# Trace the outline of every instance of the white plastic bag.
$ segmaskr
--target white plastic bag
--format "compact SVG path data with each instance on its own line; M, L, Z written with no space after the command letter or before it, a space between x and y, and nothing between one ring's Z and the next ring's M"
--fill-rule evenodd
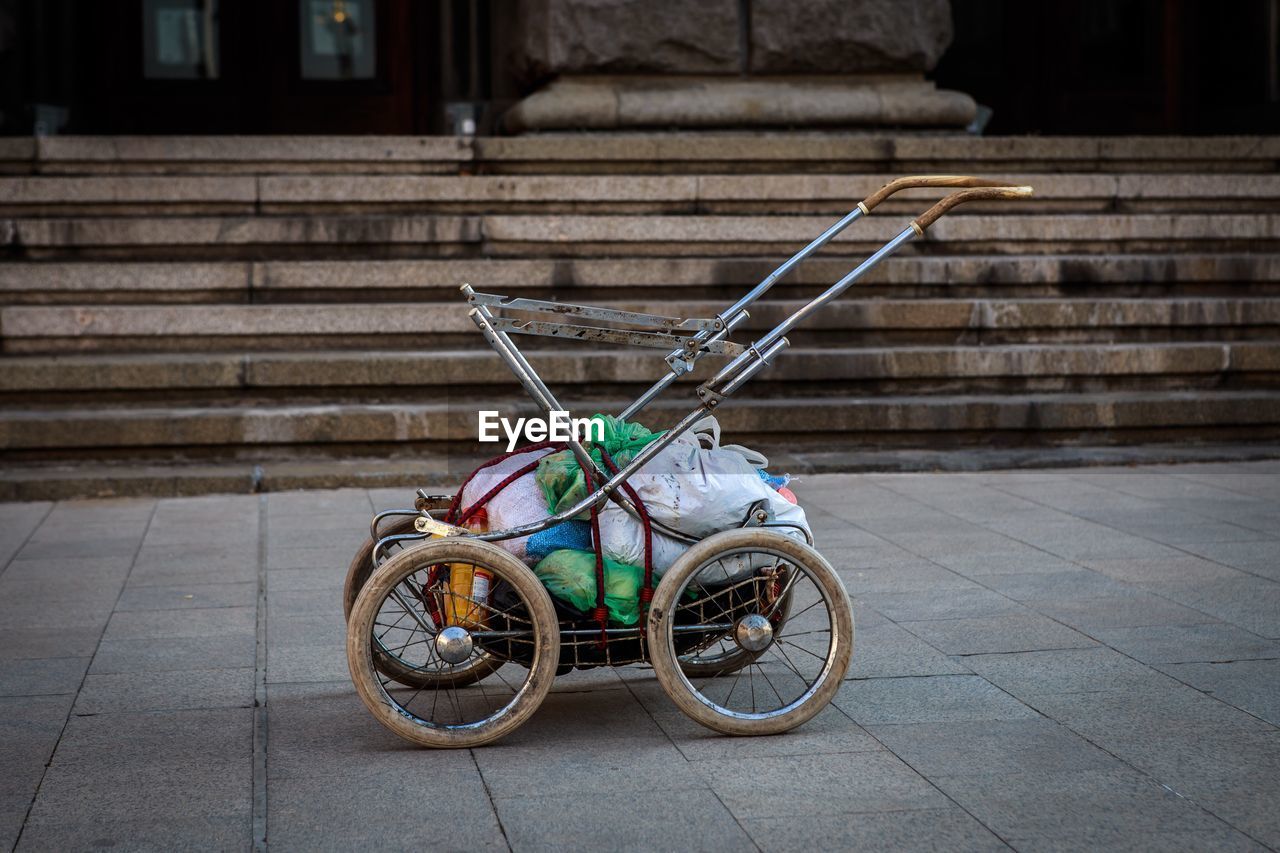
M489 530L505 529L543 520L550 516L545 497L537 482L535 469L509 484L486 504ZM515 455L479 472L464 489L461 507L465 510L514 472L547 454L545 449ZM495 543L527 563L534 563L526 554L528 535Z
M637 566L644 567L644 536L642 524L624 509L610 501L601 510L599 516L601 546L604 556L615 561ZM684 543L654 530L652 536L654 575L659 577L682 555L688 546Z
M770 521L795 525L772 528L778 532L804 542L809 528L803 509L785 499L759 477L755 469L768 461L749 449L719 445L719 425L712 419L705 419L675 441L628 479L651 518L672 528L699 538L741 526L752 506L761 501ZM601 511L601 540L606 557L643 566L643 526L621 507L611 504ZM653 538L655 574L664 573L687 546L655 531ZM728 572L734 580L761 566L751 565L744 559L707 570L721 576Z

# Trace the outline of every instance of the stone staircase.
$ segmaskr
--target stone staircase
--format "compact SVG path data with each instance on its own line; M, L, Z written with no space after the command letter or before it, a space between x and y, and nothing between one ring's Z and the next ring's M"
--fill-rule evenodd
M0 496L414 482L466 468L475 453L476 409L532 410L470 323L456 287L617 306L667 314L710 316L880 185L902 174L957 172L1003 177L1037 187L1034 200L961 207L792 337L793 348L718 415L734 439L765 448L792 471L874 464L940 464L912 448L1030 448L1014 461L1063 460L1062 447L1158 445L1173 454L1230 443L1268 454L1280 426L1280 138L994 138L919 136L665 134L507 138L58 138L0 140L0 455ZM617 410L662 373L659 352L564 346L526 337L535 364L574 412ZM782 282L753 310L747 331L766 329L895 234L938 193L896 195ZM642 416L652 426L666 425L693 399L686 381Z

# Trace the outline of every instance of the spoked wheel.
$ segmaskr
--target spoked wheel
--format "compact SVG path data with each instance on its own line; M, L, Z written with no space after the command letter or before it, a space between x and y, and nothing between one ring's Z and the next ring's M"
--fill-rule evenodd
M756 529L721 532L691 547L664 575L649 609L648 648L654 671L665 692L682 711L705 726L727 734L762 735L788 731L813 717L832 700L848 667L853 650L854 628L851 603L835 571L814 549L778 533ZM729 639L737 649L696 651L697 672L686 672L680 649L695 629ZM742 565L774 567L782 579L781 587L769 592L775 579L762 572L741 573Z
M343 595L344 618L349 618L352 607L361 589L373 571L372 553L376 544L375 540L367 538L357 551L350 564L344 584ZM379 529L380 536L399 535L414 533L414 516L394 517ZM411 541L407 543L393 543L380 554L380 562L409 546L422 543ZM432 516L437 517L437 511L432 511Z
M414 662L401 660L394 650L375 638L374 645L375 664L383 674L407 686L432 688L438 686L445 677L435 673L424 673ZM351 610L361 590L375 570L371 556L376 543L367 538L351 562L344 587L344 614L349 621ZM493 673L502 663L485 654L479 654L469 666L459 666L448 674L447 679L453 686L460 687L476 682ZM394 518L379 531L384 536L414 533L414 517L406 516L401 518ZM431 540L425 539L391 543L379 553L379 566L395 555L409 548L419 546ZM445 510L431 510L432 517L443 518Z
M494 741L521 725L541 704L552 683L559 657L559 625L550 597L536 576L521 561L494 545L474 540L451 538L435 540L395 555L378 568L358 596L348 622L347 653L350 672L360 698L380 723L408 741L430 747L473 747ZM487 603L452 593L448 573L463 566L491 575L491 592ZM405 666L412 666L417 683L411 687L382 671L375 652L380 645ZM483 660L496 678L464 686L456 676L477 666ZM444 613L455 613L454 624L448 624ZM504 659L524 662L503 665Z
M713 677L728 675L735 673L758 656L758 652L748 651L737 643L732 632L726 632L698 643L695 647L679 656L679 665L682 672L690 678ZM770 620L774 631L781 630L790 612L792 596L789 591L784 597L780 594L789 576L790 565L780 560L775 560L756 575L756 584L752 587L745 585L741 588L746 592L762 596L766 608L771 610ZM774 608L773 603L780 599L782 603Z

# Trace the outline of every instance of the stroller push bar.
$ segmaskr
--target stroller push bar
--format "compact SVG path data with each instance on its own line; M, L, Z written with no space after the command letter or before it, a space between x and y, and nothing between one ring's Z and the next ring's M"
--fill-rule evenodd
M706 399L732 392L726 382L744 369L761 361L763 351L778 352L776 344L786 340L783 336L824 305L840 296L855 282L906 243L923 235L924 231L950 209L968 201L1013 199L1032 196L1032 187L983 186L950 194L938 202L885 245L847 275L801 308L757 341L742 354L720 370L713 378L698 388L699 396ZM906 183L898 189L923 185L915 182L928 180L924 178L903 179ZM945 177L936 180L957 181L976 181L980 179ZM870 198L877 204L886 194L879 198L883 190ZM938 185L958 185L950 183Z
M893 180L856 205L854 209L773 271L750 291L719 316L724 326L717 330L700 332L691 339L699 343L722 338L748 317L745 309L771 289L773 285L857 220L897 192L909 189L944 187L1013 189L1008 181L951 175L903 177ZM692 371L700 351L674 351L666 358L671 370L660 378L634 402L618 415L625 421L645 407L682 374ZM956 199L950 206L974 199L958 198L963 193L953 193L946 199ZM1022 195L1031 195L1031 187L1019 188ZM871 266L888 256L880 255ZM863 264L863 273L871 267ZM928 224L946 211L942 210Z

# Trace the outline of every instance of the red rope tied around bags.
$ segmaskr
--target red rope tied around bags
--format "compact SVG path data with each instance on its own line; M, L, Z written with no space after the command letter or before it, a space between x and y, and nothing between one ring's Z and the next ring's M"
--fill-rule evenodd
M546 449L556 451L565 449L567 445L561 442L544 441L523 447L518 449L492 458L479 466L469 474L455 494L445 517L446 523L461 526L483 508L504 489L518 479L536 469L543 456L522 467L504 480L463 511L461 505L465 489L480 472L514 456ZM433 587L437 579L441 566L432 566L428 573L427 588ZM433 619L439 615L433 612Z
M608 612L605 603L605 580L604 561L599 521L599 504L591 506L590 515L594 550L596 561L596 607L592 617L600 626L599 648L606 649L608 637L607 630ZM587 465L581 467L585 482L585 487L588 494L594 491L593 479Z
M561 442L544 441L526 446L492 458L479 466L468 475L455 494L445 518L446 522L452 524L462 523L458 520L463 495L467 486L481 471L500 463L511 457L544 449L552 449L557 451L566 449L567 445ZM476 509L483 506L497 494L502 489L498 488L487 494L471 507L467 507L467 517ZM510 483L504 481L502 487Z
M463 512L457 521L457 525L463 525L486 506L495 497L515 481L537 469L541 461L541 457L520 468L505 478Z
M632 486L624 481L621 486L624 492L633 503L642 525L644 538L644 581L639 593L640 613L639 626L642 638L645 633L647 612L653 595L653 563L652 524L648 513L638 494ZM602 459L610 475L616 475L618 468L606 450L601 446Z

